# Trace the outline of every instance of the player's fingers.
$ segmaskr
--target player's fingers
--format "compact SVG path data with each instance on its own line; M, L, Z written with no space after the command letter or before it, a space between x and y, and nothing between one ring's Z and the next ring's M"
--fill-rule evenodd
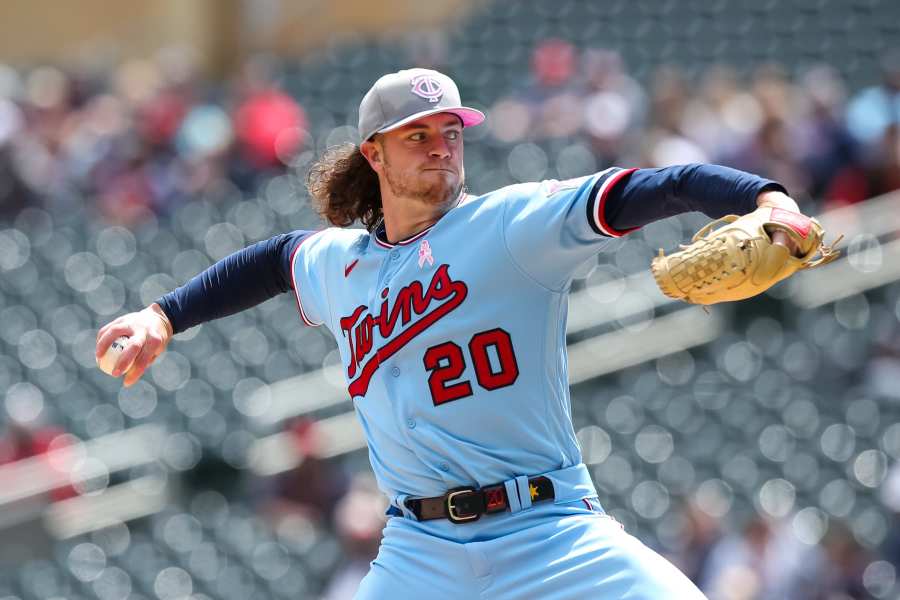
M143 347L141 351L135 359L127 372L123 382L125 387L129 387L139 380L142 375L159 354L161 350L159 345L148 341Z
M108 323L100 328L97 333L95 342L99 352L99 347L101 342L104 338L104 336L109 329L115 325L116 321ZM103 355L102 354L98 354L98 358Z
M143 350L146 339L145 333L141 331L137 331L128 340L125 344L125 348L116 362L112 372L113 377L117 377L126 372L132 367L135 360Z
M135 335L135 330L132 326L124 322L113 322L104 327L98 334L95 350L95 355L98 360L104 355L112 343L116 339L123 336L131 338Z
M125 385L129 386L138 380L150 365L164 350L166 345L164 340L153 332L146 334L146 339L140 352L131 365L126 375Z
M129 322L129 318L130 314L126 314L120 316L115 319L104 325L98 330L97 339L99 342L100 337L104 335L110 328L120 327L125 324Z
M99 328L96 337L95 343L99 343L99 342L102 337L104 332L110 327L112 323L109 323Z

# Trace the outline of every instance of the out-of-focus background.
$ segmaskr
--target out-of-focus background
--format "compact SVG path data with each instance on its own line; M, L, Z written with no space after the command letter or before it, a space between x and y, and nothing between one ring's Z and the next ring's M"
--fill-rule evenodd
M344 390L334 341L326 331L304 327L288 294L236 316L183 332L141 382L128 390L95 368L93 350L97 327L126 312L138 309L233 251L282 231L321 227L304 187L305 170L327 146L356 138L356 109L362 94L381 74L412 65L438 68L457 79L465 102L487 111L487 124L466 131L468 185L475 194L520 181L579 176L613 165L647 167L690 162L719 162L777 179L834 234L845 233L843 259L793 279L756 300L704 312L663 298L646 272L657 248L673 249L707 220L696 213L649 225L582 267L573 285L569 329L574 425L605 508L633 533L677 564L715 600L900 598L900 237L900 5L894 0L488 0L456 2L276 0L150 0L140 3L32 0L3 3L0 33L0 599L349 599L378 546L385 505L373 486L361 434Z

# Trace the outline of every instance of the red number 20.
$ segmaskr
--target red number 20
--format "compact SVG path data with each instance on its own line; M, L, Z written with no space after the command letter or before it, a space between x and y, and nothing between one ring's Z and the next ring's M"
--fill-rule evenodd
M475 374L479 385L486 390L492 390L512 385L520 374L509 334L501 328L475 333L469 342L468 347L475 369ZM466 380L455 383L448 383L460 377L466 366L462 348L453 342L447 342L429 348L426 352L423 360L426 370L432 372L428 379L434 405L438 405L469 396L473 394L471 383ZM499 364L499 370L493 371L488 351L492 346L496 352Z

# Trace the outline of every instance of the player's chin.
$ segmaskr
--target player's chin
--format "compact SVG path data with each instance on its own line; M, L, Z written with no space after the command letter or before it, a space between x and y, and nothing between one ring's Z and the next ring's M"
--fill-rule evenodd
M431 204L441 204L447 201L460 186L458 178L455 175L451 178L443 178L438 182L434 182L429 185L425 185L421 187L419 197Z

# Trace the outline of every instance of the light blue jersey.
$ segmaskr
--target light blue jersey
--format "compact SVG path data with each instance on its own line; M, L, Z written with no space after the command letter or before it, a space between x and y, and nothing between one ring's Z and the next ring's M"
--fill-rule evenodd
M400 243L390 244L364 231L332 228L313 234L298 246L291 264L301 315L308 324L327 326L337 338L349 390L367 439L371 463L380 486L393 503L406 496L437 496L456 486L485 486L520 476L543 473L581 464L581 457L571 421L565 344L568 289L574 270L617 234L602 223L602 205L609 189L628 171L613 168L598 174L564 182L552 181L514 185L480 196L467 196L430 228ZM581 486L582 497L596 496L593 486Z
M455 598L571 600L593 597L613 600L704 599L698 589L662 557L637 541L606 515L579 450L571 419L566 354L567 295L574 271L613 239L657 218L704 207L709 214L754 203L759 190L772 183L720 167L688 166L655 170L609 170L574 180L519 184L480 196L465 196L431 227L397 244L386 243L381 227L374 232L338 228L274 236L227 258L159 301L177 330L251 306L287 289L295 290L301 317L308 325L326 325L338 341L347 386L367 439L372 469L392 506L379 551L356 599ZM450 490L502 485L504 507L474 522L420 517L424 498L444 497L445 516L452 517ZM538 475L552 484L552 502L544 502L530 478ZM488 509L497 496L493 491L483 499Z

